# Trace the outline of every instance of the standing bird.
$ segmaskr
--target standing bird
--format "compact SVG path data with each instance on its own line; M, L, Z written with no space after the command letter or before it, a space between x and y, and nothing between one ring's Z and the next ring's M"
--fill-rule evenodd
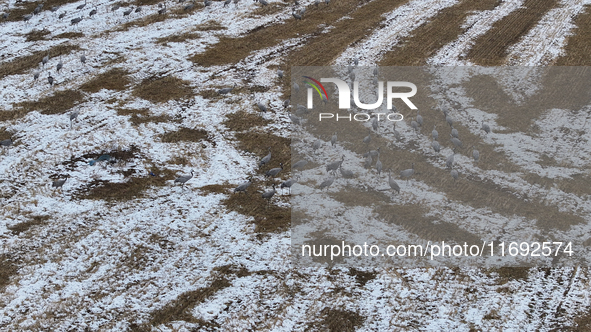
M58 10L59 8L59 6L52 6L50 9L51 12L54 12Z
M165 14L167 10L166 3L165 3L163 7L158 10L158 14L161 15Z
M336 143L337 139L337 132L336 132L332 135L331 140L331 145L334 147Z
M60 18L60 20L64 18L67 12L65 11L59 15L58 18L59 20Z
M295 7L292 12L292 16L297 20L301 20L302 18L303 17L299 14L295 12ZM297 86L297 83L296 84Z
M417 115L416 120L418 124L418 125L422 127L423 123L423 117L419 114L419 110L417 110Z
M290 104L290 99L286 99L283 103L284 108L287 108Z
M438 131L436 129L436 125L434 125L432 132L432 136L435 141L439 140L438 139Z
M69 175L66 175L66 177L64 179L56 180L52 182L52 187L56 189L53 190L61 189L69 177Z
M271 199L275 194L276 193L275 184L272 185L273 189L272 190L265 192L261 195L262 198L267 200L269 205Z
M400 174L401 178L406 179L410 178L414 173L414 163L412 163L412 165L410 169L407 169L400 172Z
M299 125L301 124L301 118L297 116L290 113L289 116L290 119L294 124Z
M458 138L459 140L459 134L457 129L452 127L451 133L452 137Z
M434 140L435 141L432 141L431 145L435 152L439 153L440 151L440 145L438 141Z
M48 80L48 81L51 87L53 85L54 81L54 79L51 75L51 73L49 73Z
M478 163L480 155L478 150L474 149L474 146L472 146L473 150L472 155L476 163L477 161Z
M247 192L247 188L252 184L252 177L249 177L247 182L243 183L234 189L234 192Z
M396 122L394 122L394 126L393 133L395 137L397 140L401 140L401 136L400 131L399 133L396 129Z
M300 88L298 84L296 83L294 83L293 88L296 94L298 93Z
M378 120L377 117L374 117L372 121L372 127L375 132L378 132L379 126Z
M454 158L456 151L454 147L453 153L451 155L447 157L446 162L446 167L450 169L453 168L454 160Z
M139 7L136 7L135 12L137 13L141 12L142 9L141 6L137 6Z
M363 142L363 143L368 144L371 142L371 128L370 130L369 128L368 133L369 131L368 136L364 137Z
M229 5L232 1L233 0L225 0L223 8L224 7L225 7Z
M368 153L365 160L364 166L367 170L368 169L370 168L373 161L371 154L372 153Z
M332 176L330 178L323 181L319 186L319 187L321 191L325 188L327 188L331 185L333 184L335 178L336 177Z
M34 72L34 81L35 81L39 78L40 74L40 70L39 72L38 70Z
M86 59L85 53L85 51L80 57L80 61L85 65L86 63L87 57Z
M377 68L376 66L373 70L373 74L374 76L378 76L379 72L378 66Z
M343 155L341 160L335 161L328 164L327 163L326 170L328 172L333 172L334 175L336 171L341 166L345 158L345 156Z
M97 14L97 10L95 7L94 9L90 11L89 16L90 17L92 18L92 16Z
M261 102L257 102L257 105L260 111L263 112L267 112L267 107L263 104Z
M451 176L453 177L454 181L454 185L455 183L455 181L458 179L459 175L458 171L454 169L451 172Z
M261 3L263 6L267 6L269 3L265 0L258 0L260 4Z
M451 142L455 145L453 146L461 148L463 147L463 144L459 139L452 136L451 138ZM451 137L451 134L450 135Z
M83 9L86 5L86 0L85 1L85 3L80 5L75 8L78 10L79 10Z
M274 177L278 175L283 169L283 163L280 163L280 167L271 169L266 172L265 175L267 177Z
M72 127L72 122L77 118L79 114L79 110L78 110L71 112L69 118L70 116L70 130Z
M49 60L49 51L46 56L42 58L42 62L43 68Z
M61 59L61 55L60 58L60 59L58 63L56 69L57 67L57 71L59 75L60 70L63 68L63 63Z
M308 162L305 160L300 160L292 165L292 169L295 170L300 170L307 165Z
M71 20L71 25L76 25L81 21L84 19L81 17L77 17L79 18L75 18Z
M417 135L418 133L418 126L419 128L418 122L417 122L414 120L411 121L411 126L414 130Z
M23 18L24 21L27 22L33 17L33 14L26 14L28 15L24 15Z
M218 90L218 94L220 94L224 95L230 93L236 86L236 85L235 83L233 87L223 88Z
M186 175L182 176L179 177L174 180L174 183L181 183L181 185L184 189L184 184L192 178L194 174L194 172L192 169L190 175Z
M380 148L378 148L378 151L376 165L376 170L379 176L381 175L382 167L382 162L380 160Z
M283 182L280 186L281 189L286 188L290 189L289 190L289 194L291 194L291 188L297 181L297 179L291 178L290 179Z
M8 139L7 139L0 141L0 146L2 146L2 149L8 149L13 143L12 139L10 138Z
M267 155L260 160L259 164L259 168L266 164L268 164L271 159L271 147L268 147L268 151L269 151Z
M483 130L488 134L489 134L491 130L489 125L484 123L483 121L481 124L481 130Z
M321 144L321 139L320 141L319 139L315 141L312 146L314 152L316 152L317 149L320 148Z
M388 172L388 181L391 188L391 189L395 190L399 195L400 192L400 188L397 182L393 179L392 180L391 173L391 169L389 169Z
M207 7L211 5L212 3L212 1L208 0L204 0L204 6Z
M281 70L277 70L277 74L279 78L283 78L284 74L285 73Z
M133 7L130 8L123 12L123 16L129 16L133 11ZM187 10L186 8L185 10Z

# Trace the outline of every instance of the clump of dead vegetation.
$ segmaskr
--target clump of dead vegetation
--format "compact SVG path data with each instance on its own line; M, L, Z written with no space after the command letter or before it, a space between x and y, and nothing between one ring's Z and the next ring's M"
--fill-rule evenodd
M10 277L16 274L18 270L18 267L16 263L15 258L8 254L0 254L0 291L3 291L6 286L10 283Z
M97 75L91 79L80 86L80 89L87 92L95 93L103 89L113 90L118 91L124 91L130 82L129 75L128 71L120 68L114 68L110 70L101 74Z
M28 42L30 42L42 40L47 39L44 37L51 33L48 30L44 29L42 30L33 30L25 35L27 43Z
M262 127L267 125L273 121L265 119L259 115L240 110L240 111L226 115L227 119L223 123L229 130L239 132L251 130L257 127Z
M29 229L34 226L43 225L49 218L49 216L32 216L31 218L26 221L7 227L14 235L18 235L23 232L25 232Z
M191 142L198 142L204 140L210 141L209 136L207 131L203 129L193 129L184 127L176 131L166 133L161 136L161 141L165 143Z
M182 120L171 117L170 115L150 115L150 111L147 109L132 109L118 108L117 111L118 115L125 116L130 116L130 121L132 124L137 126L144 123L150 123L173 122L179 122Z
M152 77L144 80L134 88L133 93L134 96L156 103L160 103L177 99L186 99L192 96L193 92L190 86L189 82L180 79L173 76L168 76L164 77Z
M81 102L84 98L83 94L81 92L73 90L64 90L56 92L52 95L45 97L35 101L26 101L16 104L16 108L20 108L16 114L22 116L29 112L37 110L44 114L62 114L76 105Z
M60 34L59 34L52 37L51 39L73 39L82 37L86 36L83 33L79 32L65 32Z
M319 322L321 326L325 327L327 331L334 332L346 332L355 331L355 328L362 325L365 320L365 318L357 313L349 310L341 310L326 307L320 311L320 317L323 319Z
M12 75L22 74L28 70L35 68L37 68L42 61L42 58L49 54L50 58L68 54L73 51L79 50L81 48L77 45L61 44L53 47L46 51L37 51L30 55L17 58L11 61L0 64L0 77Z

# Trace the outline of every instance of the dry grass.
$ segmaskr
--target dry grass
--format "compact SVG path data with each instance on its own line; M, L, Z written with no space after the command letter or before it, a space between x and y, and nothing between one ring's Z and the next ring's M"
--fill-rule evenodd
M202 35L198 32L210 31L214 31L225 30L226 28L216 21L211 20L204 23L195 26L189 31L179 34L171 35L166 37L162 37L157 39L157 43L161 44L165 44L171 42L175 42L180 43L185 41L199 38Z
M45 36L51 33L47 30L43 29L44 30L33 30L25 35L26 37L26 41L29 42L37 41L46 39Z
M10 283L10 277L16 274L18 270L18 267L14 258L7 254L2 253L4 254L0 254L0 292L2 292L6 286Z
M156 116L150 115L150 111L147 109L132 109L118 108L117 111L118 115L125 116L130 116L130 121L133 125L137 126L141 124L148 123L174 122L178 123L181 122L181 119L176 119L169 115L160 115Z
M273 121L265 119L259 115L240 110L240 111L226 115L227 119L223 123L229 130L239 132L251 130L257 127L263 127L267 125Z
M238 148L246 152L251 153L262 158L268 154L268 147L271 147L272 158L269 164L262 167L261 170L262 173L271 168L278 167L281 161L284 165L284 169L289 170L291 166L291 139L278 136L268 133L263 133L252 131L248 131L250 132L238 133L234 136L238 139Z
M362 325L364 321L364 317L355 312L347 310L332 309L327 307L323 308L320 313L322 319L320 325L325 327L329 332L349 332L355 331L355 328Z
M209 136L207 131L202 129L194 129L183 127L177 131L165 133L166 134L161 135L161 141L165 143L191 142L198 142L204 140L210 141Z
M588 55L591 54L591 5L586 5L586 10L581 13L575 20L574 24L577 28L573 32L573 36L568 37L566 45L564 48L564 55L557 59L555 65L580 66L587 66L591 65L591 57Z
M362 287L366 285L366 283L376 278L377 274L376 272L371 272L359 270L353 267L351 267L348 273L350 275L355 277L357 283Z
M49 51L38 51L30 55L17 58L12 61L0 64L0 77L12 75L22 74L28 70L38 67L41 62L43 57L49 53L51 58L61 55L66 55L73 51L79 50L81 48L76 45L64 44L60 44L49 49Z
M318 33L323 30L323 27L318 25L331 25L337 20L349 14L357 8L359 4L359 0L343 0L333 2L328 6L313 7L308 9L303 20L288 19L284 22L266 27L262 26L253 30L243 37L233 38L221 37L218 43L212 46L204 52L191 57L190 60L201 66L210 66L236 63L253 52L276 45L283 40L309 34ZM378 15L384 12L384 8L381 8ZM290 65L298 65L295 62Z
M119 68L114 68L110 70L101 74L97 75L91 79L80 86L81 90L92 93L96 93L102 89L106 89L110 90L121 91L125 90L130 83L129 74L127 70Z
M168 12L162 15L157 13L155 14L148 15L140 19L135 20L131 20L117 27L110 31L106 31L105 33L114 32L127 31L131 28L136 27L143 27L151 25L155 23L161 22L165 20L170 16Z
M83 100L84 96L81 92L73 90L64 90L62 91L58 91L54 94L35 101L27 101L16 104L16 108L20 108L22 110L17 110L18 115L22 116L29 112L37 110L44 114L61 114L72 108Z
M134 96L145 99L154 103L162 103L171 100L182 99L186 99L192 96L193 92L188 82L172 76L167 76L165 77L154 77L143 80L140 84L134 87L133 94Z
M526 0L521 8L517 9L493 24L492 28L476 39L475 43L467 54L467 58L475 64L486 66L495 66L502 65L505 61L507 54L507 50L529 32L550 9L555 8L558 4L558 0Z
M128 4L135 6L146 6L153 5L163 2L160 0L135 0L131 2Z
M86 36L82 33L80 32L67 32L57 35L54 36L50 39L73 39L82 37Z
M85 188L80 189L76 196L77 198L84 199L115 201L127 201L138 198L146 197L144 192L153 187L160 187L165 186L167 181L175 178L174 172L164 169L160 169L153 167L151 171L158 175L154 177L146 174L142 177L131 177L125 182L112 182L101 180L94 180L88 184Z
M34 216L27 221L8 227L7 227L14 235L18 235L23 232L25 232L30 228L34 226L43 225L49 218L49 216Z
M466 17L475 11L490 10L494 9L500 2L499 0L465 0L453 6L446 8L441 11L432 19L428 22L422 25L413 32L412 36L403 41L399 47L395 46L394 49L386 53L379 64L382 66L401 66L424 65L427 58L435 54L441 47L454 40L467 29L461 27L465 21Z
M498 268L494 268L488 269L488 273L497 273L498 277L497 284L501 285L505 284L509 281L514 280L526 280L529 274L530 267L502 267Z
M265 6L261 6L250 13L247 17L252 18L259 18L262 16L270 15L275 14L281 11L288 6L290 5L286 3L279 3L275 2Z

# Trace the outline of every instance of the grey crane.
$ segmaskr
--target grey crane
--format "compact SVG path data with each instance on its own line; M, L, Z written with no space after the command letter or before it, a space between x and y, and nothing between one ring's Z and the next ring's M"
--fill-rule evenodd
M436 129L436 125L434 125L432 132L432 136L435 141L439 140L438 139L438 131Z
M297 125L301 124L301 118L297 116L290 113L289 116L290 120L295 124Z
M33 14L26 14L28 15L24 15L23 18L24 21L27 22L33 17Z
M75 25L79 23L79 22L83 20L83 18L81 17L77 17L79 18L75 18L71 20L71 25Z
M484 123L485 122L481 122L481 130L483 130L488 134L489 134L491 130L489 125Z
M353 66L350 64L347 65L347 70L349 74L353 71Z
M330 187L333 183L336 177L332 176L331 177L325 180L319 185L319 189L322 190L325 188L326 188Z
M137 13L141 12L142 9L141 6L137 6L139 7L136 7L135 12Z
M377 75L376 77L375 75L373 78L373 84L377 86L379 84L378 79Z
M50 9L51 12L55 12L61 7L59 6L52 6Z
M194 175L194 171L192 169L190 175L186 175L177 177L174 181L174 183L181 183L181 185L184 189L184 184L190 180L193 176Z
M236 84L235 83L233 87L231 87L223 88L218 90L218 94L224 95L230 93L236 86Z
M376 170L379 176L381 175L382 167L382 162L380 160L380 154L379 152L380 148L378 148L378 152L376 164Z
M7 20L9 16L9 13L8 12L4 12L2 15L2 18L3 20Z
M211 5L212 3L212 1L208 0L204 0L204 6L207 7Z
M60 18L60 20L64 18L67 12L65 11L59 15L58 18L59 20Z
M128 9L123 12L123 16L129 16L133 11L133 7L132 7Z
M267 200L269 205L271 199L275 194L276 193L275 184L272 185L273 189L272 190L265 192L261 195L262 198Z
M446 121L451 128L453 125L454 120L451 116L447 114L447 111L446 114Z
M40 74L40 71L36 70L34 73L34 81L35 81L39 78Z
M290 99L288 99L290 98L286 99L283 103L284 108L287 108L290 104Z
M268 110L266 106L260 102L257 102L257 105L260 111L263 112L267 112L267 110Z
M277 74L279 78L283 78L284 74L285 73L281 70L277 70Z
M411 123L411 127L414 129L415 133L418 133L418 126L419 128L418 122L417 122L414 120L412 120Z
M194 3L190 3L190 4L185 5L183 9L184 11L188 11L193 9L194 7ZM224 8L226 5L227 4L224 4Z
M354 61L355 66L358 66L359 62L359 60L357 56L356 58L355 56Z
M263 6L267 6L269 3L265 0L259 0L259 4L260 2Z
M69 177L69 175L65 175L67 176L63 179L56 180L52 182L52 187L56 189L53 190L61 189Z
M86 64L86 61L87 59L84 52L80 57L80 61L84 64Z
M283 169L283 163L280 163L280 167L271 169L266 172L265 175L267 177L274 177L278 175Z
M118 2L117 4L113 5L111 9L112 12L114 12L118 10L121 6Z
M374 131L378 132L379 126L379 125L377 117L374 117L372 121L372 127Z
M463 144L459 139L452 136L451 139L451 141L455 147L463 148ZM451 137L451 134L450 135Z
M337 132L336 132L332 135L331 140L331 145L334 147L337 141Z
M60 59L56 67L57 69L58 74L63 67L63 63L61 59L61 55L60 58Z
M399 195L400 191L400 187L396 181L391 177L391 169L389 169L388 172L388 180L390 188L397 192Z
M306 7L304 7L300 9L300 15L303 16L304 15L306 11Z
M317 149L320 148L321 144L321 140L317 139L319 140L314 141L313 145L312 146L314 152L316 152Z
M351 71L350 76L352 82L355 81L356 74L354 73L356 72L352 72Z
M472 154L473 158L476 161L474 162L478 162L479 160L480 155L478 150L474 149L474 146L472 146L473 150Z
M91 17L97 14L97 9L95 8L91 10L89 14L89 17Z
M440 152L440 145L438 141L434 140L435 141L432 141L431 145L434 151L438 153Z
M48 81L51 87L52 85L53 87L54 79L51 75L51 72L50 74L49 72Z
M308 114L309 112L307 108L305 106L298 104L296 108L296 114L299 115Z
M42 62L43 68L49 60L49 51L46 56L42 58Z
M340 166L341 166L345 158L344 154L341 159L330 163L326 165L326 171L329 172L333 172L334 175L336 171Z
M396 122L394 122L394 127L393 132L394 136L397 140L401 140L401 136L400 131L399 133L396 129Z
M233 0L226 0L224 3L224 7L228 6L232 1Z
M451 133L452 137L458 138L459 140L459 133L457 129L453 127L452 128Z
M236 6L237 6L240 0L233 0L233 1L235 5Z
M315 4L317 8L318 7L320 3L320 1L319 0L315 0Z
M419 110L417 110L416 123L417 121L418 125L422 127L424 121L422 116L419 114Z
M377 156L378 154L379 147L378 150L371 150L364 154L363 153L363 157L367 157L369 154L372 158Z
M453 177L454 181L454 185L455 183L455 181L458 179L459 175L458 171L454 169L451 172L451 176Z
M10 138L8 139L7 139L0 141L0 147L1 145L3 149L8 149L13 143L12 139Z
M76 7L77 10L79 10L83 9L86 5L86 0L85 0L84 4L82 4Z
M269 163L269 162L271 159L272 154L271 153L271 147L268 147L268 154L260 160L259 164L259 168L264 165Z
M401 178L406 179L408 180L414 173L414 163L412 163L412 165L410 169L406 169L400 172L400 174Z
M300 92L299 91L300 87L299 87L298 83L294 83L293 88L296 94Z
M167 10L166 3L165 3L163 7L158 10L158 14L161 15L165 14ZM207 7L207 4L206 5Z
M79 114L79 110L78 110L71 112L69 117L70 119L70 128L72 128L72 122L77 118Z
M343 168L342 165L339 168L339 170L343 178L350 179L355 177L355 176L354 172L351 171Z
M301 20L302 18L302 16L300 14L296 13L295 8L292 11L292 16L297 20ZM297 83L296 84L297 86ZM299 88L298 89L299 91Z
M235 194L237 192L247 192L247 188L252 184L252 177L249 177L247 181L247 182L241 184L237 187L234 190Z
M34 9L33 14L35 15L39 14L39 13L42 9L43 8L43 4L40 4Z
M290 189L289 190L289 194L291 195L291 188L293 185L293 184L297 183L298 179L297 177L295 178L291 178L287 180L282 183L281 183L280 187L281 189L286 188Z
M378 76L379 72L379 71L378 67L374 67L373 71L373 75L376 76Z
M365 160L364 166L366 169L370 168L373 161L371 154L372 153L368 153Z
M450 169L453 168L455 155L456 151L454 147L453 153L449 156L447 157L446 162L446 167Z
M371 142L371 129L368 130L368 135L363 139L363 143L368 144Z
M308 161L302 159L292 165L292 169L295 170L300 170L307 165Z

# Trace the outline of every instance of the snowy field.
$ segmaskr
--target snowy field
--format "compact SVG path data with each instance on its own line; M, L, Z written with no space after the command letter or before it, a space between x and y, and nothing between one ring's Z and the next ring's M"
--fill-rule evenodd
M291 200L310 192L337 206L343 203L333 193L346 181L337 177L334 188L321 193L317 187L326 164L346 154L344 165L377 186L388 186L388 174L363 169L363 150L353 146L330 147L330 136L302 138L306 145L322 139L318 153L308 155L310 177L294 185L292 197L278 185L293 176L290 143L297 107L282 105L291 95L291 66L404 65L466 66L479 65L524 66L589 65L591 58L569 46L587 42L590 0L557 1L347 0L283 2L219 1L206 2L141 0L116 2L55 0L16 3L11 0L1 2L0 45L0 138L4 145L0 154L0 331L590 331L589 269L585 266L557 268L470 268L462 267L418 268L390 267L367 269L330 265L308 269L291 265ZM413 226L434 220L457 224L464 229L500 234L506 230L523 235L523 240L573 236L588 246L586 231L591 218L591 111L591 104L560 108L547 99L530 112L511 112L519 107L508 102L502 109L487 109L487 100L474 98L463 75L451 75L443 66L429 74L440 85L430 87L419 135L412 127L413 112L397 127L401 140L391 132L373 136L394 152L396 157L383 159L384 169L391 168L401 188L394 217L401 232L420 242L439 235ZM495 82L480 74L474 86L490 87L491 96L519 102L535 95L542 85L533 75L509 75ZM445 165L452 148L443 108L448 109L465 147L456 154L454 166L460 175L456 184ZM410 186L397 175L414 162L418 168ZM431 131L436 123L442 151L433 153ZM285 168L274 177L265 178L265 172L281 164ZM246 194L233 191L253 176ZM480 150L480 162L473 162L471 145ZM278 186L269 203L260 195ZM258 167L270 147L271 161ZM492 127L487 136L481 128L483 121ZM534 224L538 233L519 232ZM229 93L220 94L218 89L234 87ZM262 113L256 103L269 109Z

